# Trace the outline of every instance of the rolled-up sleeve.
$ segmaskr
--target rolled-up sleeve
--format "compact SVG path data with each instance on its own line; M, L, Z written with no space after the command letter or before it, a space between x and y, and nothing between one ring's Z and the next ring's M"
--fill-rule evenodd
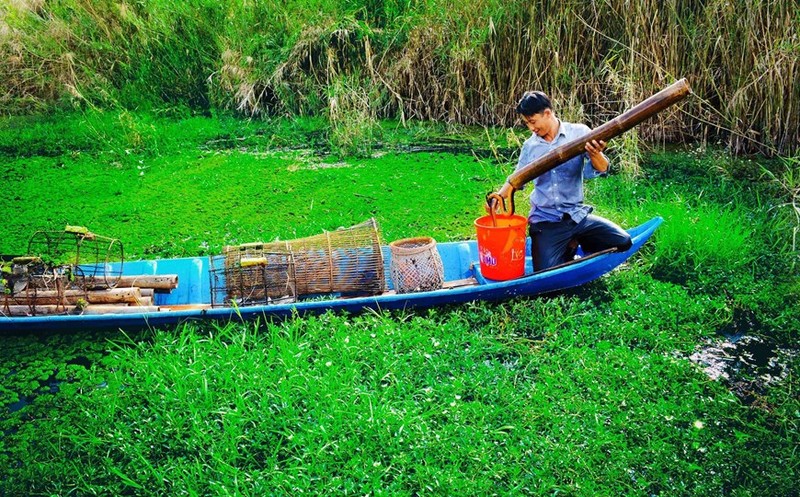
M591 179L603 176L607 176L608 172L608 169L604 172L597 171L592 165L591 161L587 153L583 153L584 161L583 175L585 179ZM609 165L610 168L610 162Z

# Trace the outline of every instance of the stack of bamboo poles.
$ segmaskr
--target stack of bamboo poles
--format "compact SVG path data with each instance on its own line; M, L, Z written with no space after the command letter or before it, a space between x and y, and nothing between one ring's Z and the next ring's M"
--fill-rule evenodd
M50 315L59 314L121 314L151 312L158 312L162 309L154 303L155 293L167 293L178 287L178 277L175 273L163 275L149 275L121 276L114 288L109 288L99 282L95 284L90 278L85 282L84 289L64 289L25 291L20 292L16 295L7 295L3 297L0 313L10 316Z

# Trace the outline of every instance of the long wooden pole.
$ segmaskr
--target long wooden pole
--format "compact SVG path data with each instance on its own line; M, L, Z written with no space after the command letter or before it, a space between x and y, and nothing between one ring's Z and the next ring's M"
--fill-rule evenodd
M46 304L48 305L0 305L0 316L29 316L40 315L79 314L85 315L106 314L135 314L149 312L158 312L161 310L159 306L141 306L133 305L129 306L115 305L90 305L84 308L74 306L54 305Z
M84 300L88 303L93 304L136 303L142 299L140 289L136 287L118 288L102 291L92 291L84 292L80 290L71 289L60 292L53 290L39 290L30 294L24 293L15 296L9 297L14 303L24 305L75 304L80 300Z
M584 152L586 142L597 140L607 141L634 127L650 117L662 111L686 97L691 91L689 86L685 79L681 79L635 106L624 113L596 128L586 135L574 140L554 149L525 166L510 176L507 181L513 189L511 195L515 190L519 190L530 181L570 159Z
M168 291L177 288L178 284L178 274L164 274L162 275L121 275L114 283L114 287L129 287L148 288L163 291ZM106 288L107 282L98 277L87 277L84 282L87 288Z

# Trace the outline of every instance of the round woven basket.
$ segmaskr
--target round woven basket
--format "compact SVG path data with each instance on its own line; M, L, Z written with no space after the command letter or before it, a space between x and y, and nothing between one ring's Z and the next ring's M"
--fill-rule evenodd
M436 248L436 243L434 239L429 237L418 237L398 240L389 244L392 257L390 267L391 276L396 293L409 293L436 290L442 287L444 280L444 272L442 260Z

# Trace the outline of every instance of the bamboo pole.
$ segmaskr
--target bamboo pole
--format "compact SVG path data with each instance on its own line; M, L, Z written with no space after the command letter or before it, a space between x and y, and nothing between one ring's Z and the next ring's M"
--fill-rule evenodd
M512 188L511 195L530 181L570 159L584 152L586 143L593 140L599 140L607 141L630 129L681 100L687 96L691 91L685 79L681 79L635 106L626 112L596 128L586 135L574 140L554 149L525 166L511 175L507 181Z
M141 306L97 305L88 305L81 313L85 315L108 314L133 314L155 312L160 312L160 306Z
M55 315L61 315L65 314L76 315L117 314L133 314L149 312L160 312L159 306L136 306L114 305L89 305L82 309L74 306L50 305L37 305L33 306L25 305L2 305L0 308L0 315L13 316Z
M177 288L178 284L178 274L164 274L162 275L124 275L120 276L114 287L128 287L149 288L162 291L168 291ZM103 288L107 285L99 278L87 278L85 283L88 288Z
M164 274L162 275L125 275L121 276L118 286L130 286L142 288L152 288L156 290L171 290L177 288L178 284L178 274Z
M14 304L12 305L0 305L0 315L11 316L24 316L41 315L64 314L73 314L77 312L77 309L73 306L53 305L37 305L33 306Z
M153 304L153 297L146 297L142 296L144 297L139 298L136 303L131 303L127 305L134 306L152 306Z
M53 290L40 290L26 294L22 294L10 297L9 298L19 305L37 305L77 304L82 299L91 304L135 303L141 299L140 289L135 287L129 288L117 288L109 290L85 292L81 290L75 290L71 289L60 292Z

